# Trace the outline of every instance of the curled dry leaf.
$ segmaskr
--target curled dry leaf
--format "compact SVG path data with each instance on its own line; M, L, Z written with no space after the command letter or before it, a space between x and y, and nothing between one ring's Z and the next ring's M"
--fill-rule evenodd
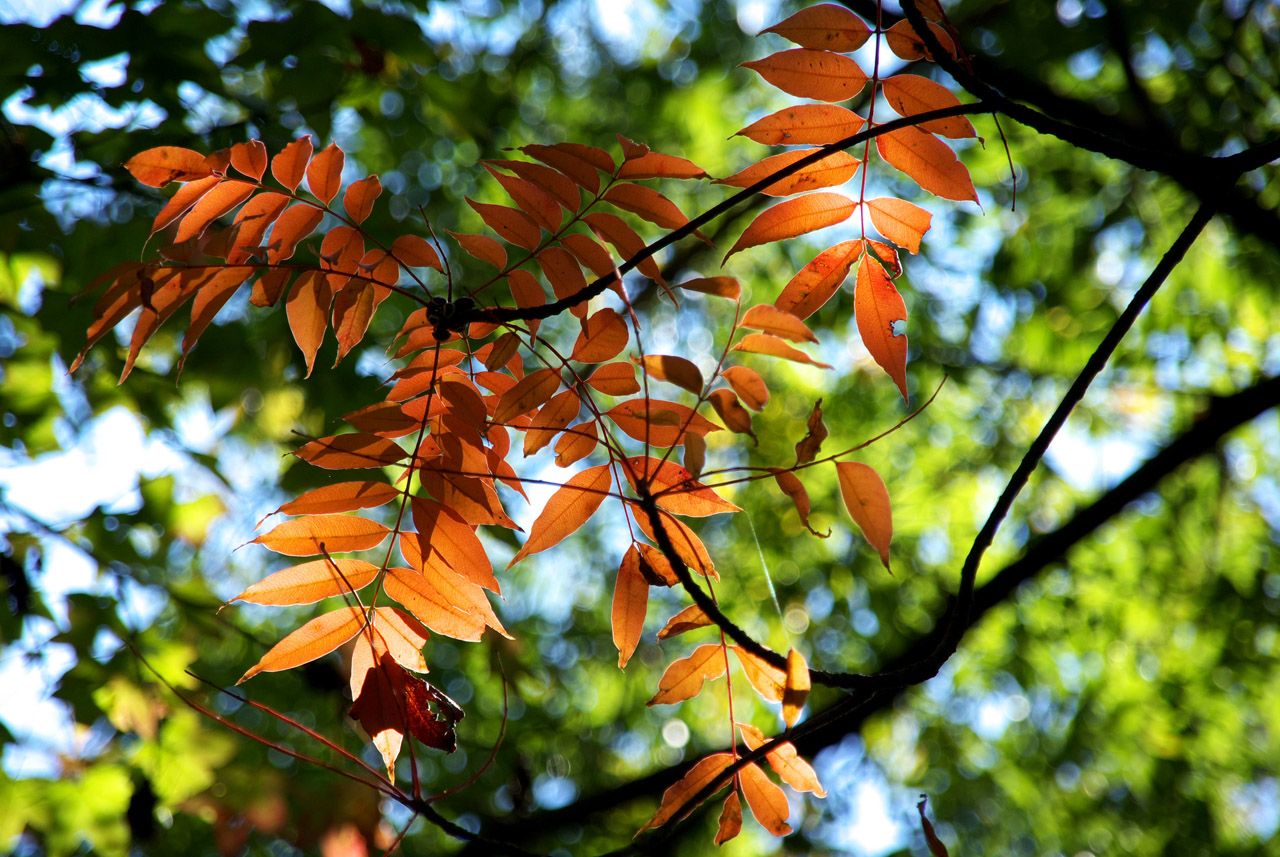
M814 460L820 450L821 445L828 435L828 431L823 420L823 413L821 407L822 400L818 399L807 421L807 434L796 446L797 464L805 464Z
M925 807L927 803L927 798L924 794L916 805L920 818L923 832L932 857L949 857L947 848L937 835L931 822L925 815Z
M718 829L714 840L715 844L719 845L736 837L741 832L742 818L741 802L737 790L729 794L724 803L722 811L718 821Z
M809 523L809 517L811 510L811 504L806 490L798 477L794 472L778 468L770 468L778 485L782 490L793 502L802 523L809 532L824 539L830 535L830 529L825 535L817 532Z

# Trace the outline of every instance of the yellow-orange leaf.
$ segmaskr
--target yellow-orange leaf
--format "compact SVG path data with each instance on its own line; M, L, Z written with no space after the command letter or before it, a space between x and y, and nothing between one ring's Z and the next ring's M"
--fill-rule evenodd
M676 817L682 817L694 808L687 805L690 799L719 776L728 767L734 762L734 757L729 753L715 753L700 760L678 781L665 791L658 812L640 829L656 828Z
M761 192L773 196L786 196L799 192L841 185L853 177L862 161L842 151L834 151L820 160L766 186ZM729 177L714 182L742 188L750 187L819 150L815 149L802 149L771 156Z
M802 654L792 648L788 653L786 674L782 704L782 711L785 724L789 729L793 726L806 702L810 689L810 676L807 664Z
M814 360L803 352L790 346L783 340L769 334L747 334L732 350L753 353L782 358L795 362L813 365L825 369L831 369L830 365Z
M724 803L722 811L718 821L718 829L714 840L715 844L719 845L736 837L741 832L742 818L741 802L737 790L729 794Z
M414 235L401 235L392 243L391 254L408 267L429 267L443 272L442 264L436 249L424 238Z
M892 519L889 494L882 479L872 467L859 462L838 462L836 466L842 496L847 509L868 542L878 553L886 569L890 569L889 556L892 533Z
M783 697L786 678L786 673L738 645L731 647L738 659L748 680L761 696L770 702L781 702Z
M268 192L259 194L248 201L236 215L234 222L238 227L234 246L241 255L231 261L243 261L252 253L260 253L262 240L268 230L289 204L290 198L284 194Z
M408 609L410 613L433 631L456 639L473 641L481 639L486 623L483 616L471 609L470 599L462 593L467 587L478 592L478 588L448 573L429 568L420 573L409 568L389 568L384 583L387 594Z
M758 215L742 234L726 256L725 260L741 250L775 241L784 240L842 222L852 215L857 206L856 202L840 194L825 192L819 192L788 200L775 205Z
M863 242L853 240L843 242L825 250L793 277L775 300L775 306L801 319L807 318L819 309L839 290L853 264L863 253Z
M327 552L331 554L340 552L364 550L377 546L390 531L384 525L358 516L338 515L316 515L281 523L269 532L254 539L252 543L260 544L277 553L292 556L312 556Z
M261 180L268 166L268 157L266 147L261 141L253 140L236 144L231 147L230 156L231 165L245 175L255 179Z
M660 516L662 527L679 558L695 573L718 580L714 565L701 539L685 524L664 510ZM651 558L651 564L669 586L679 581L662 552L655 547L644 545L642 551ZM636 507L636 521L642 532L651 540L657 543L656 533L646 512ZM668 565L665 575L661 568Z
M685 447L683 457L684 466L696 480L705 466L705 456L706 448L705 441L701 435L693 434L687 434L685 438Z
M543 405L561 386L561 377L554 369L544 368L526 376L499 398L493 413L493 422L498 423L506 423Z
M333 651L356 635L364 625L365 617L363 611L354 607L344 607L311 620L287 636L264 655L260 661L239 679L237 685L262 672L282 671L308 663Z
M507 253L500 243L488 236L484 235L459 233L448 230L449 233L468 254L501 270L505 268L507 263Z
M706 177L706 172L690 161L680 157L651 152L628 160L621 166L617 178L624 179L670 178L681 179L688 179Z
M290 191L294 191L302 180L313 152L313 146L309 135L295 140L286 145L271 161L271 171L274 178Z
M577 416L581 407L581 400L573 390L566 390L552 397L530 421L524 440L523 452L526 457L535 453L551 442L555 434L567 426L569 422Z
M881 89L887 100L901 116L906 117L959 105L959 99L947 88L925 77L909 74L898 74L885 79L881 84ZM919 126L922 130L954 139L976 137L973 126L967 117L957 116L925 122Z
M239 600L264 605L297 605L314 603L327 597L349 594L362 588L374 580L380 571L379 567L365 561L353 559L323 559L305 563L274 573L235 596L228 603Z
M716 678L724 673L726 664L722 648L718 645L709 644L698 647L692 654L685 658L673 662L665 671L659 682L659 691L646 704L650 706L661 704L674 704L697 696L701 692L704 681Z
M418 672L428 672L428 666L421 650L429 639L429 633L426 627L409 613L395 607L383 606L374 608L374 627L381 637L381 642L392 657L403 667Z
M581 331L570 356L575 361L586 363L603 363L613 359L625 348L629 338L629 331L623 318L611 308L603 308L582 321Z
M868 78L855 61L838 53L801 48L779 52L760 60L741 63L742 66L756 71L772 85L792 95L827 102L838 102L853 98L862 90Z
M907 201L893 198L881 198L867 201L867 206L874 226L884 237L914 254L918 253L921 240L930 227L932 215L923 209Z
M472 527L456 516L451 509L441 503L421 497L414 497L411 502L412 518L418 533L418 546L425 556L413 557L406 556L414 567L422 570L439 560L456 575L473 584L497 593L501 589L492 572L492 565L484 548ZM402 536L402 553L411 541Z
M795 341L818 342L817 338L807 326L794 314L771 305L762 304L750 308L741 321L742 326Z
M686 432L695 432L704 436L721 428L683 405L654 399L625 401L604 413L625 433L636 440L658 446L667 447L681 444Z
M556 444L554 449L556 453L555 463L561 467L567 467L591 454L598 444L596 422L588 422L576 425L566 430Z
M645 485L649 493L655 495L657 504L662 508L676 514L703 517L715 514L742 511L739 507L723 499L711 488L696 482L689 471L672 461L649 457L636 456L625 460L624 472L630 484L637 490L640 484Z
M182 242L201 234L210 223L245 201L257 189L251 183L234 180L227 180L205 193L182 220L174 237L175 242Z
M722 377L732 388L744 405L756 411L761 411L770 399L768 389L762 377L756 371L746 367L734 366L724 370Z
M716 276L718 277L698 278L687 281L678 285L679 288L730 299L737 300L741 293L741 285L736 278L728 276Z
M822 787L812 767L798 755L793 744L784 741L766 754L766 759L780 779L798 791L811 791L818 797L826 797L826 792ZM738 722L744 741L751 750L756 750L764 744L766 739L762 732L752 725Z
M822 49L844 53L854 51L861 47L871 35L871 31L864 21L846 8L831 4L822 4L803 9L777 24L761 32L766 33L775 33L803 47L818 50Z
M711 620L698 605L691 605L670 619L664 627L656 634L659 640L678 635L702 627L706 627L713 624Z
M312 441L295 451L294 455L318 467L326 469L354 469L379 467L397 463L409 454L393 441L380 436L359 432L322 438Z
M137 181L149 186L160 188L173 181L184 182L209 177L213 172L207 162L205 156L196 151L179 147L166 146L148 149L130 158L124 165Z
M636 378L634 366L627 362L616 362L599 366L589 377L586 383L591 387L606 395L617 396L626 396L639 392L640 385Z
M643 357L632 357L633 362L642 367L649 376L658 380L672 383L697 395L701 393L704 385L701 373L695 364L684 358L668 355L647 355Z
M736 433L749 435L755 440L750 413L739 403L736 395L730 390L719 389L712 392L706 397L727 428Z
M959 162L950 147L932 135L917 128L909 126L876 137L877 150L886 161L918 183L923 189L940 197L955 200L967 200L977 202L978 198L967 168Z
M859 332L870 354L894 381L905 401L908 397L906 386L907 337L905 331L907 315L904 302L881 265L864 256L859 263L855 296L855 316Z
M569 479L552 495L532 525L529 537L510 563L509 567L529 555L549 549L581 527L595 512L607 497L611 484L609 465L599 465L580 472Z
M306 168L308 187L312 194L326 204L334 198L341 186L341 178L345 157L344 153L334 142L313 157Z
M613 641L619 652L618 667L623 669L634 651L640 639L647 610L649 586L640 569L638 552L633 548L629 549L620 566L615 586L612 605L611 620Z
M298 278L286 301L286 312L292 334L305 359L308 378L314 368L315 358L327 329L332 295L328 279L322 272L310 270L302 273Z
M866 122L860 116L846 108L834 105L796 105L770 114L738 132L735 136L744 136L756 142L766 145L825 145L849 138L861 131Z
M369 481L353 481L324 486L307 492L296 499L279 507L275 512L290 515L337 514L363 508L375 508L383 505L401 494L400 489L386 483Z
M362 223L371 213L375 201L383 190L377 175L372 175L355 182L347 188L343 201L344 209L349 217L356 223Z
M789 807L786 796L781 787L772 782L758 765L752 761L739 770L739 781L744 795L754 817L763 827L775 836L786 836L793 830L787 822Z

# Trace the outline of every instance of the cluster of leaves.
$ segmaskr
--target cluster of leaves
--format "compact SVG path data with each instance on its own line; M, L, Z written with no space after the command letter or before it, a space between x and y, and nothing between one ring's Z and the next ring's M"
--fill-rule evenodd
M253 540L277 554L317 558L276 573L231 599L267 605L302 605L340 596L345 603L288 634L241 678L298 667L350 643L352 712L381 754L390 784L406 733L437 750L453 751L462 708L418 675L429 670L422 651L432 634L477 641L486 628L507 636L485 593L502 594L478 527L517 529L496 488L501 483L523 498L529 482L510 462L516 432L525 458L554 444L556 466L603 459L564 480L546 502L511 564L558 545L614 498L631 541L619 564L612 606L613 637L623 668L639 643L652 587L685 586L696 602L670 619L659 639L719 624L720 643L703 645L668 666L649 705L687 701L728 670L730 648L759 696L781 705L786 728L798 721L813 679L803 656L793 648L784 659L741 634L715 607L716 564L695 530L680 519L741 511L716 489L772 477L807 524L811 501L796 471L833 462L846 508L888 569L892 524L887 487L871 465L845 459L853 450L819 457L827 431L818 402L791 464L706 471L708 435L723 429L753 438L751 415L770 401L764 377L728 358L749 353L830 368L789 343L818 342L804 320L828 302L857 265L854 311L864 343L906 399L906 309L892 281L903 272L897 247L917 253L931 216L905 199L865 197L872 138L878 156L939 197L977 201L968 173L939 137L974 137L954 95L932 81L914 75L868 76L849 56L874 34L864 21L840 6L806 8L770 29L801 46L746 65L789 94L822 102L786 107L738 132L759 143L812 147L772 155L717 183L785 199L757 216L725 255L819 230L860 214L860 235L821 252L768 303L741 309L742 288L732 276L709 276L669 286L653 257L658 248L688 235L711 243L668 195L643 182L708 178L694 163L619 136L620 156L577 142L521 147L528 160L497 159L483 164L514 205L466 201L494 234L450 233L458 248L497 270L487 281L468 287L455 283L444 247L415 234L385 242L362 227L383 190L376 175L341 188L345 155L335 143L316 153L309 138L295 140L272 157L258 140L207 155L174 146L146 150L125 164L137 180L152 187L181 184L151 224L164 241L154 260L117 265L90 287L105 285L76 368L90 347L136 311L122 382L155 332L186 304L192 305L178 369L219 311L239 289L251 283L251 303L262 308L282 302L309 375L331 329L340 361L362 341L379 306L395 293L419 304L398 333L386 399L343 416L352 430L311 440L294 454L312 466L331 471L380 471L384 477L338 482L308 491L275 511L293 517ZM622 283L632 268L659 285L674 304L681 292L700 292L733 302L735 317L729 341L709 378L687 357L645 353L642 326ZM775 835L788 834L786 795L735 745L704 758L668 790L647 829L682 816L731 780L716 842L738 835L742 793L758 822ZM817 777L791 744L732 718L731 727L792 788L823 794ZM905 59L920 58L926 48L902 23L883 34L889 47ZM571 344L541 330L541 323L566 312L578 321ZM881 94L905 120L878 133L873 110ZM691 405L651 395L651 384L668 384L694 397ZM840 105L869 85L872 97L865 118ZM623 213L669 232L661 241L647 241ZM940 7L926 3L938 37L953 45ZM853 181L861 168L859 197L819 190ZM843 150L865 138L861 160ZM621 306L598 306L611 288ZM372 551L374 561L342 555ZM884 240L868 235L867 216Z

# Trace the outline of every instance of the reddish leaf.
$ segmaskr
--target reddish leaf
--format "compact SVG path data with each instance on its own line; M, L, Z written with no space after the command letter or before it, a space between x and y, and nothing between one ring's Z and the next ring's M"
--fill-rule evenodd
M806 661L798 651L792 649L788 651L786 676L782 703L782 710L784 721L788 729L794 725L807 700L810 689L810 676Z
M646 248L646 242L624 221L616 215L601 212L584 215L583 221L595 230L619 252L624 259L630 259L639 255ZM659 283L665 283L657 264L650 256L638 264L637 268L641 273Z
M798 791L811 791L818 797L826 797L826 792L822 787L812 767L797 754L794 745L784 741L766 754L766 759L776 774L786 783ZM761 731L752 725L738 722L744 741L752 751L764 745L766 739Z
M768 389L762 377L755 371L746 367L736 366L725 369L722 374L722 378L730 385L744 405L756 411L761 411L770 399Z
M741 832L742 818L741 802L737 790L729 794L724 803L721 815L718 820L718 828L714 841L718 846L736 837Z
M735 136L745 136L754 141L766 145L827 145L854 136L862 130L866 122L853 111L834 105L795 105L770 114L738 132Z
M853 98L862 90L868 78L855 61L838 53L800 48L779 52L760 60L741 63L742 66L756 71L773 86L795 96L828 102L838 102Z
M333 328L338 347L334 363L335 367L357 345L362 341L375 310L377 298L374 286L366 282L353 279L336 295L333 304Z
M586 382L589 386L607 395L616 396L626 396L639 392L641 386L636 379L634 366L626 362L617 362L599 366L588 378Z
M265 272L254 282L249 300L252 305L261 307L274 306L278 301L288 284L293 272L287 269L278 269Z
M205 156L195 151L179 147L166 146L148 149L130 158L124 165L137 181L149 186L160 188L173 181L183 182L200 179L210 176L212 171L206 161Z
M486 224L505 240L527 250L535 250L542 241L542 230L534 220L522 211L511 207L493 204L479 203L467 197L466 202L479 214Z
M300 275L286 301L286 311L292 335L305 357L308 378L314 367L315 358L328 326L329 308L332 299L328 278L319 271L305 271Z
M787 822L789 807L786 796L782 789L768 778L755 762L751 762L739 770L739 781L744 795L753 815L758 823L775 836L786 836L793 830Z
M408 267L428 267L443 272L443 267L436 249L425 239L419 236L411 235L402 235L393 242L391 250L392 255Z
M618 667L623 669L634 651L640 639L647 610L649 585L640 570L638 553L632 548L625 555L618 572L612 603L611 622L613 641L619 652Z
M777 24L766 29L762 33L775 33L803 47L819 50L823 49L842 53L854 51L861 47L871 35L871 31L864 21L846 8L830 4L822 4L803 9Z
M182 357L179 362L179 372L185 361L186 357L220 310L239 288L253 274L254 269L250 267L233 267L218 270L200 285L192 304L192 321L184 335L182 349Z
M423 680L413 676L405 676L405 689L406 724L411 734L424 745L452 754L457 748L455 725L462 713L453 701ZM434 703L443 710L439 716L431 710L430 703Z
M904 302L882 267L865 256L859 264L855 297L855 314L859 332L871 356L893 379L905 401L908 397L905 374L907 353L907 337L904 332L907 315Z
M620 133L616 135L622 149L624 158L624 162L642 157L649 154L650 150L648 146L631 140Z
M736 278L728 276L719 276L707 278L698 278L679 284L678 288L735 300L739 299L741 292L741 285Z
M747 334L732 350L759 354L786 359L795 362L812 365L825 369L832 369L830 365L814 360L803 352L790 346L783 340L769 334Z
M234 252L228 261L241 262L253 255L261 255L261 245L267 231L277 220L289 204L290 199L287 195L272 192L260 193L249 200L237 213L233 223L238 227L234 240Z
M862 161L842 151L834 151L820 160L766 186L761 192L773 196L785 196L800 192L841 185L851 180ZM819 150L815 148L791 151L769 157L725 179L719 179L714 183L743 188L750 187Z
M638 491L642 483L660 507L675 514L699 517L741 511L739 507L723 499L711 488L696 481L689 471L672 461L639 456L626 459L623 471L632 487Z
M263 656L260 661L240 678L237 685L262 672L282 671L308 663L333 651L356 635L365 624L365 616L362 610L352 607L344 607L311 620L287 636Z
M907 201L891 198L867 200L867 207L874 225L879 232L891 241L915 254L919 252L920 242L930 227L932 214Z
M160 211L153 222L152 234L159 231L180 217L204 195L223 181L220 176L211 175L203 178L193 180L183 184Z
M640 829L657 828L673 818L681 818L694 808L687 803L714 780L736 760L730 753L715 753L700 760L678 781L665 791L658 812Z
M498 423L506 423L543 405L561 386L562 380L558 372L550 368L544 368L528 375L500 397L493 413L493 422Z
M448 232L468 254L501 270L506 268L507 261L507 253L500 243L488 236L484 235L459 233L451 231Z
M693 434L686 434L685 439L683 459L685 467L695 479L700 475L705 465L705 458L706 446L705 441L701 435Z
M521 147L520 151L560 171L593 195L599 191L599 170L612 175L614 168L612 158L604 151L592 147L575 144L558 144L553 146L531 145Z
M719 578L704 544L690 528L664 510L660 516L663 530L679 558L695 573L714 579ZM667 586L679 581L673 569L663 571L663 566L670 566L665 557L656 547L644 545L641 552L650 558L650 563L660 574ZM637 508L636 522L640 529L651 541L657 542L656 533L646 512Z
M796 237L846 220L855 210L857 203L841 194L820 192L785 201L775 205L758 215L742 234L726 256L725 260L741 250L767 243Z
M654 399L626 401L618 405L603 414L615 422L621 430L634 439L657 446L667 447L681 444L687 431L704 435L720 428L694 412L686 406Z
M581 205L581 193L577 184L562 173L542 164L513 160L493 160L485 162L495 166L505 168L549 193L569 212L576 213Z
M909 126L876 137L877 150L884 160L917 182L923 189L940 197L955 200L967 200L977 202L978 198L968 171L948 146L932 135L913 127Z
M817 338L807 326L796 316L788 311L782 310L773 305L762 304L750 308L742 319L740 326L757 330L794 341L818 342Z
M665 671L659 682L659 691L645 704L649 706L660 704L673 704L695 697L701 692L704 682L724 674L726 663L724 653L720 645L704 645L699 647L688 657L673 662Z
M256 139L248 142L236 144L231 147L230 156L231 165L241 173L256 180L262 180L268 165L268 157L265 145Z
M932 857L948 857L948 851L945 845L937 836L932 824L925 815L926 797L922 795L917 807L921 822L923 832Z
M569 479L551 496L532 525L528 539L511 561L508 568L527 556L549 549L580 528L596 511L607 497L611 486L610 470L608 465L599 465L580 472Z
M299 242L309 236L320 223L324 215L323 211L309 204L299 204L286 209L280 216L272 229L268 247L268 260L273 266L292 257Z
M613 359L625 348L629 338L629 331L623 318L613 309L605 308L596 312L582 322L582 330L575 343L571 356L572 360L587 363L603 363Z
M595 276L602 277L613 274L615 270L615 265L613 257L609 250L594 239L585 235L575 233L561 237L561 244L566 248L588 269L592 271Z
M696 395L700 395L704 386L702 374L695 364L684 358L668 355L647 355L643 357L632 357L632 361L641 367L649 376L658 380L670 382Z
M720 389L711 392L707 398L722 421L733 432L750 436L755 440L750 413L739 402L736 395L730 390Z
M738 659L750 683L765 700L779 703L783 698L786 675L784 671L774 667L766 661L739 646L731 647Z
M664 627L658 633L656 637L660 640L685 633L685 632L712 625L711 619L696 605L691 605L670 619Z
M893 53L910 63L923 58L933 61L933 57L908 19L903 19L894 24L885 34L886 41ZM928 26L942 48L954 58L957 54L956 46L948 32L939 24L930 22Z
M273 177L282 185L290 191L295 191L304 176L313 151L310 136L297 139L288 144L272 159L271 170Z
M344 153L334 142L313 157L305 169L309 189L313 195L326 205L334 198L341 186L341 178L345 157Z
M400 489L386 483L369 481L353 481L329 485L314 489L279 507L273 514L299 515L336 514L363 508L374 508L382 506L401 495Z
M257 188L251 183L228 179L204 194L200 199L182 219L174 239L176 244L200 235L208 225L221 216L244 202Z
M909 74L898 74L885 79L881 84L881 90L896 112L905 117L960 105L959 99L947 88L925 77ZM918 127L922 130L955 139L976 137L973 126L967 117L957 116L920 123Z
M635 184L623 182L611 186L602 198L621 209L631 212L663 228L673 230L685 225L689 220L673 202L653 189Z
M549 247L538 254L537 261L544 275L551 284L553 291L558 299L564 299L580 294L587 286L586 280L578 263L574 256L561 247ZM579 318L586 318L589 306L585 300L571 307L571 313Z
M314 603L328 597L344 595L359 590L374 580L380 572L379 567L365 561L353 559L323 559L306 563L274 573L235 596L228 603L239 600L262 605L297 605Z
M846 508L868 542L878 553L886 569L890 569L889 556L892 535L892 519L889 495L883 481L873 468L860 462L838 462L836 466L841 492Z
M819 309L837 292L847 276L852 265L863 253L863 242L854 240L840 243L824 251L795 275L775 300L775 306L801 319L807 318Z
M371 212L375 201L383 190L377 175L372 175L355 182L348 187L343 200L344 209L350 219L358 224L364 221Z
M622 179L631 179L664 178L687 179L708 177L706 172L690 161L680 157L651 152L628 160L621 166L617 178Z
M541 227L552 233L558 230L562 221L561 205L554 196L536 185L519 177L507 175L496 170L486 164L486 169L503 187L519 208Z

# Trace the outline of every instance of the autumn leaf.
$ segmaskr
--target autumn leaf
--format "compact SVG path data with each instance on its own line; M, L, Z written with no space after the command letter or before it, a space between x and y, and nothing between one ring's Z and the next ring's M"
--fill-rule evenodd
M807 326L794 314L771 305L761 304L750 308L743 317L740 323L742 327L754 329L776 336L796 341L818 342L817 338Z
M358 516L338 515L315 515L281 523L269 532L254 539L251 543L260 544L277 553L292 556L313 556L326 552L333 553L364 550L377 546L391 530L381 524Z
M691 473L673 461L638 456L626 459L623 471L632 487L638 491L640 485L644 485L648 493L653 494L659 507L676 514L702 517L722 513L741 511L741 508L721 498L713 489L695 481Z
M842 53L855 51L863 45L871 35L871 31L864 21L846 8L830 4L823 4L805 8L781 22L766 29L761 33L776 33L803 47L818 50L823 49Z
M689 220L675 204L658 192L645 186L625 182L612 185L601 198L622 209L638 215L644 219L666 229L675 230L685 225Z
M948 857L948 851L945 845L938 837L931 822L925 815L925 807L927 803L927 797L921 794L921 798L917 804L917 808L926 842L932 857Z
M308 270L300 275L286 301L286 312L292 334L305 359L308 378L313 370L316 356L328 326L329 312L332 296L328 279L321 271Z
M842 194L819 192L788 200L773 206L756 217L725 256L725 260L741 250L767 243L793 238L849 219L858 204Z
M262 672L282 671L308 663L333 651L359 633L365 622L364 610L353 607L344 607L315 618L288 635L269 651L237 681L237 685Z
M672 617L656 636L660 640L679 635L698 628L710 626L714 624L701 608L696 605L691 605Z
M558 372L550 368L544 368L528 375L500 397L491 417L495 423L506 423L543 405L556 391L561 385L562 380Z
M534 220L522 211L506 206L476 202L468 197L466 201L481 217L486 224L505 240L527 250L535 250L542 241L542 229Z
M742 767L739 772L739 781L744 795L753 815L758 823L775 836L785 836L793 831L786 820L789 813L789 807L786 796L782 789L770 780L755 762L751 762Z
M784 671L775 667L755 654L739 646L732 646L732 650L737 657L750 683L763 698L772 702L779 702L783 699L786 676Z
M930 213L907 201L891 198L867 200L866 204L875 228L889 240L914 254L918 253L921 240L930 227L932 217Z
M309 136L304 136L289 143L272 159L271 170L273 177L283 186L290 191L295 191L302 180L313 152L313 145Z
M581 407L581 398L572 390L566 390L555 395L541 408L528 425L523 446L523 452L526 457L535 453L551 442L556 434L567 426L570 421L577 417Z
M904 302L882 267L865 255L859 263L855 296L855 317L860 335L871 356L893 379L905 402L908 398L906 382L907 337L904 330L907 316Z
M800 192L841 185L852 178L861 164L860 160L842 151L834 151L820 160L766 186L761 192L771 196L785 196ZM804 149L771 156L724 179L719 179L714 183L743 188L750 187L820 150L814 149Z
M756 142L766 145L828 145L851 137L860 132L866 121L848 108L824 104L820 105L797 105L780 110L761 119L738 132L735 136L744 136Z
M314 603L328 597L343 595L359 590L374 580L380 571L379 567L365 561L353 559L324 559L310 562L277 572L249 587L227 602L244 601L262 605L297 605Z
M695 573L715 579L719 579L707 549L699 537L685 524L664 510L660 514L663 530L679 558ZM653 527L649 515L642 509L638 509L636 521L642 532L652 541L657 543L656 531ZM656 558L652 564L656 566L667 563L665 556L655 546L650 553ZM673 569L670 575L675 578Z
M746 367L734 366L724 370L721 376L730 386L743 404L755 411L761 411L769 400L769 391L762 377L756 371Z
M748 435L756 440L752 425L751 415L741 404L734 392L730 390L719 389L711 392L706 396L711 405L727 428L736 433Z
M653 152L649 152L638 157L629 159L619 169L617 177L621 179L638 179L661 178L686 179L703 178L707 176L706 172L691 161L680 157Z
M552 495L531 527L528 539L508 565L508 569L526 556L549 549L581 527L592 516L607 497L611 486L611 476L609 465L599 465L580 472L569 479Z
M459 518L452 509L442 503L422 497L412 497L411 514L425 555L417 562L409 561L417 568L422 569L438 560L460 577L476 585L499 594L500 587L492 572L492 564L484 547L472 527ZM402 534L402 548L406 537Z
M183 215L203 196L223 181L221 176L211 175L203 178L191 180L183 184L164 206L153 221L151 232L156 233Z
M553 291L558 299L565 299L581 294L588 285L577 260L570 252L561 247L552 246L545 249L538 254L537 262L545 277L552 286ZM580 318L586 316L588 309L587 303L583 301L571 308L571 312Z
M216 219L244 202L257 188L251 183L233 180L227 180L205 193L182 219L174 238L175 242L182 242L199 235Z
M309 491L276 509L274 512L293 516L302 515L335 514L352 511L362 508L377 508L402 495L400 489L386 483L369 481L354 481L328 485Z
M299 242L310 236L323 219L324 212L310 204L298 204L286 209L278 218L272 230L268 245L268 262L274 264L291 259Z
M810 689L810 676L807 664L802 654L794 649L789 649L787 657L787 665L782 702L783 719L788 729L794 725L807 699Z
M882 479L871 466L858 462L837 462L836 466L841 493L847 509L868 542L878 553L886 569L890 570L889 555L892 534L892 520L889 495Z
M916 32L910 21L904 18L893 25L885 32L885 39L891 51L900 58L912 63L922 58L934 61L923 40ZM954 58L957 54L955 43L945 29L937 23L929 22L928 26L942 48Z
M884 160L917 182L924 190L946 199L978 202L978 198L968 171L957 159L951 148L932 135L911 125L875 137L877 150Z
M256 180L262 180L268 165L268 157L266 147L261 141L253 140L236 144L231 147L230 156L231 165L241 173Z
M838 53L801 48L779 52L760 60L745 62L741 66L754 70L772 85L792 95L827 102L838 102L853 98L862 90L868 78L855 61Z
M881 84L881 89L886 99L901 116L906 117L959 105L960 101L950 90L930 79L918 75L900 74L885 79ZM957 116L923 122L918 126L921 130L954 139L976 137L973 126L967 117Z
M818 797L826 797L826 792L822 787L812 766L799 756L793 744L789 742L781 742L766 754L766 761L783 782L798 791L809 791ZM763 746L766 740L764 735L758 728L740 721L737 725L748 748L754 751Z
M618 667L623 669L633 653L641 637L648 601L649 585L641 572L638 552L632 546L624 556L617 575L612 604L611 622L613 641L619 652Z
M521 178L501 173L486 164L486 169L502 186L518 207L541 227L554 234L559 228L562 221L561 205L552 194L532 183Z
M343 202L344 209L348 217L357 224L363 222L371 213L375 201L383 190L377 175L371 175L350 185L344 195Z
M334 142L312 157L305 170L309 189L314 196L327 205L336 195L341 186L341 178L345 157L344 153Z
M591 454L595 449L598 443L596 423L594 421L579 424L566 429L554 447L556 454L555 462L557 466L567 467Z
M426 569L420 572L407 568L389 568L384 581L385 593L409 610L412 615L433 631L455 639L474 641L480 639L486 626L484 614L467 607L473 604L473 598L466 597L465 587L478 588L453 575L433 569Z
M825 535L819 533L813 529L809 522L811 504L807 492L799 478L794 472L777 468L770 468L778 485L786 495L792 499L802 524L814 535L824 538L830 535L830 531Z
M657 380L670 382L696 395L701 394L704 384L701 373L697 366L687 359L670 355L646 355L642 357L632 357L632 361L642 368L651 377Z
M195 151L179 147L165 146L145 150L129 159L123 166L141 183L153 187L163 187L173 181L185 182L210 176L212 172L207 163L205 156Z
M736 300L740 297L741 291L740 283L736 278L728 276L718 276L706 278L697 278L681 283L677 287L681 289L727 298L731 300Z
M688 431L704 435L721 429L686 406L656 399L625 401L602 414L610 419L625 433L637 441L663 447L681 444Z
M443 267L436 249L425 239L419 236L411 235L400 235L391 245L391 255L408 267L429 267L443 273Z
M574 346L570 356L575 361L586 363L604 363L617 357L627 345L630 334L624 319L613 309L607 307L599 310L582 321L581 332Z
M627 362L617 362L600 365L587 379L587 385L607 395L618 396L626 396L639 392L640 385L636 378L635 367Z
M824 251L794 276L783 289L775 301L775 306L803 320L813 314L835 295L846 278L850 269L864 251L862 241L850 240L836 245Z
M658 811L638 832L651 828L657 828L673 818L682 817L694 808L688 805L690 799L713 781L735 761L731 753L715 753L701 759L677 782L665 790Z
M724 803L721 815L718 820L718 828L714 841L718 846L736 837L741 832L742 818L742 812L740 798L736 790L729 794Z
M446 230L468 254L501 270L506 268L507 260L507 252L498 241L486 235L468 234Z
M789 345L783 340L770 334L748 334L737 344L731 350L753 353L785 359L794 362L813 365L823 369L832 369L830 365L813 359L804 352Z
M380 652L377 660L366 666L364 678L360 682L360 691L347 714L359 723L383 759L389 781L394 781L394 766L402 745L405 727L404 702L404 686L405 672L387 652Z
M361 432L355 432L313 440L298 449L292 454L313 465L324 469L352 469L382 467L394 464L407 457L408 453L392 440Z
M698 696L706 680L717 678L725 672L725 658L721 646L709 644L698 647L689 657L675 661L668 667L659 681L659 691L645 704L649 706L660 704L673 704Z

